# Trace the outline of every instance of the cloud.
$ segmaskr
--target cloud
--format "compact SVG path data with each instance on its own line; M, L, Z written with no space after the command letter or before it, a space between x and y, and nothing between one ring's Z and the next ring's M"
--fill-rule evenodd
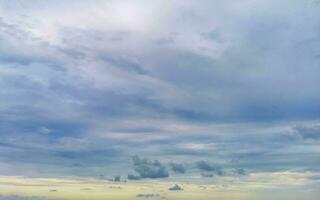
M320 36L319 27L319 6L302 1L256 1L246 0L236 3L229 1L211 1L165 2L157 0L151 2L107 1L95 1L91 3L80 1L31 2L27 4L12 0L1 4L0 35L0 119L0 139L0 174L42 173L47 174L74 175L119 174L127 173L129 155L159 156L180 163L193 162L210 159L212 163L226 162L227 167L261 171L285 169L318 169L317 157L319 151L316 145L319 129L318 125L303 125L319 120L320 107L319 68ZM169 175L165 166L154 161L140 159L142 163L135 165L139 178L152 177L165 177ZM217 167L205 162L197 166L201 171L216 175L222 173ZM169 167L176 172L186 171L179 165ZM238 160L238 163L228 163L230 159Z
M171 191L179 191L183 190L183 188L177 184L176 184L168 189Z
M120 182L121 180L121 176L115 176L113 180L115 182Z
M41 127L40 130L41 133L45 134L49 134L53 131L52 130L47 128L48 127Z
M238 168L234 170L234 174L237 175L247 175L247 173L244 169L240 168Z
M214 174L206 173L201 173L201 176L207 178L213 178L214 176Z
M137 175L130 174L127 176L128 180L140 180L141 178L141 177Z
M177 173L185 173L186 171L186 170L183 164L177 163L175 163L171 162L170 165L172 170Z
M317 181L320 180L320 174L314 174L316 175L312 175L308 177L309 179Z
M303 139L307 139L316 140L320 139L320 125L318 124L312 124L310 125L302 125L294 127L294 129L295 133Z
M206 161L200 161L196 163L197 167L201 170L206 171L215 171L216 169L215 167L208 162Z
M169 177L169 174L165 166L157 160L152 161L144 158L144 159L139 158L141 157L135 156L133 158L134 170L139 174L141 178L165 178Z
M198 161L196 164L197 168L203 171L209 172L213 172L217 175L222 176L224 174L220 167L215 166L210 163L207 161Z

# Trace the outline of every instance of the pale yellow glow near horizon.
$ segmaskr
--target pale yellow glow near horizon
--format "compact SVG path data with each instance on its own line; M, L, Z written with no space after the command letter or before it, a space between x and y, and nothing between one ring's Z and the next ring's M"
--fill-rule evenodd
M46 199L84 200L97 200L108 199L112 200L143 199L194 200L207 200L213 199L222 200L239 199L237 200L274 199L301 199L316 200L316 192L310 193L295 191L297 188L312 184L306 178L309 174L285 172L283 173L267 173L253 174L245 178L241 181L237 180L231 180L231 177L222 178L220 184L201 184L177 182L161 181L152 180L123 182L114 182L102 180L79 178L68 178L64 179L60 178L35 178L13 177L4 176L0 177L0 195L7 196L38 197ZM171 191L167 189L177 183L184 189L181 191ZM276 189L277 190L282 189L277 196L271 192ZM149 195L153 194L155 196L149 197L139 197L138 194Z

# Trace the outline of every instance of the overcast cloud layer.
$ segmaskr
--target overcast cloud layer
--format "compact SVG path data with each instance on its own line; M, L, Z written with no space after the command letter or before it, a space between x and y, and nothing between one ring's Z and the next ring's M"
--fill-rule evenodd
M175 175L184 176L213 171L213 175L229 174L233 171L246 173L289 170L308 171L319 171L320 162L320 2L311 0L244 0L240 1L214 0L167 1L163 0L80 1L0 0L0 175L65 175L108 176L137 173L142 177L156 177L159 169L164 177ZM131 158L136 155L147 159L134 166ZM148 168L150 174L142 174L144 168Z

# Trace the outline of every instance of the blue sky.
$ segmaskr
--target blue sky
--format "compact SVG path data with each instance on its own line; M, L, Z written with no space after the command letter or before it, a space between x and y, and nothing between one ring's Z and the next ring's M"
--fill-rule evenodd
M46 1L34 0L28 1L0 0L0 175L50 176L107 176L134 174L144 178L140 167L147 167L154 178L159 171L162 175L190 177L196 174L242 174L253 172L296 171L319 171L320 154L320 2L311 0L285 0L279 1L257 0L231 1L227 0L153 1L142 0L132 1ZM184 174L174 170L172 166L183 167ZM135 155L141 160L131 161Z

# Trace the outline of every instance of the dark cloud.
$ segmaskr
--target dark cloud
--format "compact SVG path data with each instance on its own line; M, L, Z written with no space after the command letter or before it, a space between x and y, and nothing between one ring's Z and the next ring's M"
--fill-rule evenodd
M201 176L207 178L213 178L214 176L214 174L208 173L201 173Z
M139 174L141 178L164 178L169 177L169 174L165 166L157 160L152 161L145 158L143 158L143 159L137 156L134 156L133 158L134 170Z
M240 168L238 168L233 171L235 175L246 175L247 173L244 169Z
M316 124L318 125L310 125L298 126L294 127L295 133L303 139L307 139L316 140L320 139L320 125Z
M185 173L186 171L186 170L183 164L179 163L175 163L171 162L170 165L172 170L177 173Z
M115 182L120 182L121 180L121 176L115 176L113 180Z
M203 171L215 173L217 175L222 176L224 173L220 167L214 165L207 161L198 161L196 164L197 168Z
M137 175L130 174L127 176L128 180L140 180L141 178L141 177Z
M215 171L216 169L215 167L208 162L206 161L200 161L196 163L197 167L201 170L206 171Z
M176 184L168 189L171 191L179 191L183 190L183 188L177 184Z

